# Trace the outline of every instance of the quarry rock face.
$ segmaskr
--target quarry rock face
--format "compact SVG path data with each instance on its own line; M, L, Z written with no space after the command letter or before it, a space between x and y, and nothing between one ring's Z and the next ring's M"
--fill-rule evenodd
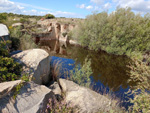
M42 37L48 39L55 39L66 42L69 40L68 37L68 33L73 30L76 26L75 24L70 24L72 23L66 22L64 20L64 23L60 22L59 21L55 19L56 20L50 19L46 20L42 20L38 21L38 22L37 24L42 26L47 32L48 34L49 32L49 37L45 36L46 35L40 36L42 40Z

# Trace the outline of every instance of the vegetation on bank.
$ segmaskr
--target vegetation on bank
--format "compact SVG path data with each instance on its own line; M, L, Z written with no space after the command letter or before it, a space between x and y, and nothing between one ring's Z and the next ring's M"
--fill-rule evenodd
M21 27L13 27L15 28L11 28L10 31L10 38L12 42L12 49L17 50L25 50L29 49L36 48L39 46L37 45L36 45L32 37L32 34L30 34L26 32L24 33L20 31L22 30Z
M7 46L5 42L0 41L0 83L6 81L11 81L19 79L21 76L22 67L19 63L15 62L13 58L9 57L9 52L6 48L6 46Z
M9 13L0 13L0 23L6 24L8 27L12 26L12 24L21 22L22 23L36 23L36 21L41 19L43 17L41 16L36 16L32 15L34 16L28 15L17 14Z
M77 65L74 69L70 71L70 79L76 83L82 86L83 86L90 88L91 86L91 81L90 77L92 74L93 73L91 67L91 60L89 60L86 58L84 63L83 66Z
M130 69L129 73L130 75L130 80L129 78L128 82L133 81L135 81L137 84L133 87L130 88L133 90L129 91L129 94L133 94L134 96L133 100L131 97L130 102L133 103L133 106L129 106L131 107L128 109L134 113L141 112L145 113L149 113L150 111L150 91L149 93L150 87L150 67L144 62L143 62L140 60L136 58L132 58L133 62L128 65L128 66Z
M73 37L77 37L76 38L81 45L89 47L89 49L96 50L96 51L100 49L105 51L109 53L120 55L129 55L129 56L133 53L137 52L146 53L144 52L150 51L150 40L149 36L150 30L150 14L147 14L143 16L139 15L141 14L136 14L132 12L130 8L116 8L118 9L110 14L106 13L108 12L103 12L96 14L91 15L86 17L85 21L80 23L78 28L74 31Z
M1 23L5 22L3 21L6 20L6 15L4 14L0 14L0 23Z
M132 90L131 94L135 95L133 99L130 99L130 102L133 103L133 107L132 105L129 110L132 112L150 112L150 100L149 102L150 95L148 91L150 90L150 68L147 63L141 60L145 59L145 61L149 62L150 42L150 14L147 14L143 16L139 15L141 14L136 14L132 12L130 8L116 8L118 9L110 14L106 12L91 15L86 17L85 21L80 23L73 33L72 37L79 42L82 46L87 47L92 50L98 51L99 50L103 50L109 53L117 55L125 55L129 56L132 60L132 62L128 67L130 68L129 73L130 78L128 82L133 81L137 83L136 86L131 88ZM143 57L147 56L147 58Z
M28 32L28 29L25 29L24 28L24 26L28 26L29 22L31 26L35 24L37 21L37 20L41 18L41 16L36 16L22 15L10 13L0 13L0 23L6 24L10 32L10 39L12 43L11 51L16 50L24 50L38 47L34 42L32 38L32 33ZM13 22L14 23L18 23L16 22L20 22L24 25L22 25L18 27L16 26L17 27L12 27ZM23 28L24 30L23 32Z

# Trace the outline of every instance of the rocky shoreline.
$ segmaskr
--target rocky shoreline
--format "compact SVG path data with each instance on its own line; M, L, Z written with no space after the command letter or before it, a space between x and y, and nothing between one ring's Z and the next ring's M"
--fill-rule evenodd
M1 89L0 92L0 112L5 113L22 113L20 112L27 113L36 113L45 112L49 99L53 99L58 97L58 96L62 97L62 94L65 95L65 100L67 104L72 104L80 109L79 110L78 112L83 113L94 113L100 111L108 112L111 108L111 100L110 100L104 96L97 93L88 88L82 87L71 81L64 79L58 78L58 80L54 82L51 78L53 77L50 75L50 57L47 52L41 49L33 49L31 50L26 50L12 56L17 61L24 65L24 71L29 72L30 72L30 76L32 75L34 79L33 80L33 81L28 82L24 82L24 84L19 91L18 95L17 93L15 100L13 97L14 91L15 93L15 89L22 81L20 80L1 83L0 84ZM44 85L48 83L52 83L48 86Z

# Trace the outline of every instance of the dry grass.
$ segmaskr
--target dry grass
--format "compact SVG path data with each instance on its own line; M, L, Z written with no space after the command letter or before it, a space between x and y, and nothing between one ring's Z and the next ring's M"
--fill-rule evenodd
M54 61L51 67L51 71L52 79L53 81L57 81L58 79L61 75L60 71L62 67L62 64L60 60L58 61Z

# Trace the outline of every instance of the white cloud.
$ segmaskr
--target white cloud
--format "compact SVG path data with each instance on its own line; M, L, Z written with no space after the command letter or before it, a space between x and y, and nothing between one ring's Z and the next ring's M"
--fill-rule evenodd
M110 9L111 7L111 3L108 2L104 4L103 8L106 9Z
M38 11L34 9L30 10L24 10L23 9L22 14L31 15L45 15L49 13L45 11Z
M16 5L15 3L8 0L0 0L0 12L10 12L17 13L21 13L21 9L24 9L24 7L19 6L21 5Z
M75 13L62 11L56 11L49 9L37 6L35 6L28 4L21 3L15 2L10 1L12 0L0 0L0 12L4 12L21 14L30 15L42 15L40 16L50 13L56 16L57 17L67 17L78 18L76 17L80 18L82 18L84 17L80 15ZM86 6L83 4L82 3L81 8L83 8Z
M77 7L81 9L85 8L85 4L80 4L82 5L77 5Z
M77 7L81 9L85 9L89 10L93 9L93 6L91 5L87 6L84 4L80 4L82 5L77 5Z
M36 6L28 4L23 3L15 2L15 4L25 7L33 8L33 9L46 10L48 11L52 9L45 8L38 6Z
M93 6L90 5L85 8L88 10L94 9L93 8Z
M131 7L133 10L143 12L150 12L150 1L148 0L114 0L115 4L116 2L118 6L126 8L124 7Z
M75 13L62 11L57 11L50 13L54 15L57 17L62 17L75 18L82 18L84 17L80 15Z
M24 9L25 8L19 5L16 6L20 9Z
M98 12L99 8L98 6L97 6L95 6L95 10L97 10Z
M96 5L100 5L104 3L104 0L92 0L90 1L96 4Z

